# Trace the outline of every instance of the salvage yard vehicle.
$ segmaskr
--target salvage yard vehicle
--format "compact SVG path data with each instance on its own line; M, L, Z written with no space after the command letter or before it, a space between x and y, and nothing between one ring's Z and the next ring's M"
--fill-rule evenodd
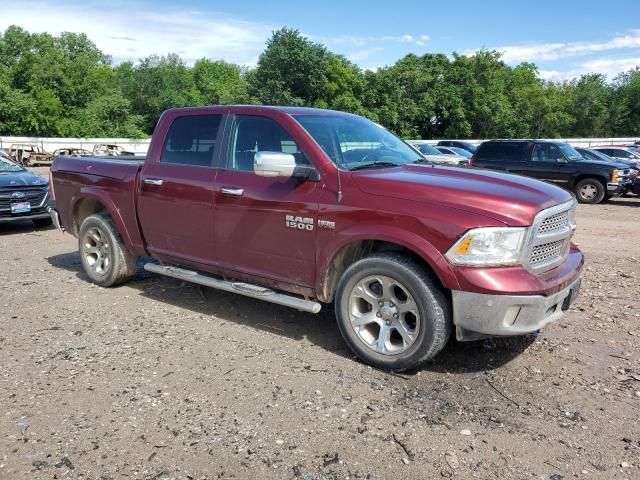
M92 152L81 148L73 147L64 147L66 148L61 148L54 151L52 155L53 157L62 156L91 156Z
M462 149L467 151L473 154L476 152L478 147L472 143L458 140L442 140L437 143L437 146L448 147L453 147Z
M433 146L425 142L417 141L410 141L407 143L416 149L428 160L437 164L455 165L462 166L468 166L468 160L463 158L457 158L457 156L444 154L439 151Z
M39 227L51 225L51 218L48 210L50 206L48 190L48 181L44 178L30 172L16 163L0 156L0 223L13 222L23 220L31 220Z
M633 168L638 169L640 162L640 154L635 149L627 147L611 146L598 146L596 147L591 147L591 149L602 153L616 160L629 164Z
M93 155L98 156L135 156L134 152L127 151L121 146L113 144L95 144L93 150Z
M9 155L17 164L24 166L47 166L51 165L52 156L43 149L42 147L35 144L13 144L9 149Z
M624 163L587 160L571 146L565 143L539 140L490 140L482 143L471 159L471 166L529 176L563 187L573 192L580 203L596 204L614 196L618 196L631 191L637 172Z
M52 168L52 191L58 209L51 209L52 220L61 228L77 237L82 266L91 282L104 287L118 285L135 274L139 256L156 258L143 266L148 271L317 314L323 304L334 302L338 326L348 346L364 361L383 369L398 371L415 368L441 351L454 329L458 340L470 340L499 335L520 335L536 331L561 317L578 295L584 256L571 241L575 228L575 199L565 190L537 180L488 171L433 165L388 130L362 117L335 111L290 107L222 106L168 110L160 117L145 160L122 160L87 157L57 157Z

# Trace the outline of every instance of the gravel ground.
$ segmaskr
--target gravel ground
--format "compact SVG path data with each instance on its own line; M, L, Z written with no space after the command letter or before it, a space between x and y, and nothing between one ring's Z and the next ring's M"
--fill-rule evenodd
M0 227L0 478L171 479L258 478L299 479L560 478L640 478L640 435L637 422L640 404L640 330L635 302L640 271L638 198L624 198L603 205L579 207L577 241L588 257L581 295L569 314L537 336L460 344L453 342L432 362L419 371L401 375L380 372L356 361L341 339L329 307L316 316L142 272L120 288L104 289L89 284L82 272L75 239L52 229L37 230L28 222Z

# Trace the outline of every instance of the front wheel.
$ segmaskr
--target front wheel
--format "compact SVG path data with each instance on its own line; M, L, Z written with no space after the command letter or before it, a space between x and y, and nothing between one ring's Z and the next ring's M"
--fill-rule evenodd
M93 283L105 287L110 287L126 281L136 273L137 257L130 252L122 240L110 217L103 214L94 214L87 217L82 223L78 236L80 257L85 272Z
M579 202L589 204L596 204L602 202L606 194L605 186L599 180L592 178L587 178L578 182L575 187L574 192Z
M423 268L408 257L398 254L381 254L362 259L349 267L340 280L336 291L335 308L339 328L346 342L356 355L365 362L384 370L399 371L416 368L439 353L446 344L452 328L450 303L445 294Z

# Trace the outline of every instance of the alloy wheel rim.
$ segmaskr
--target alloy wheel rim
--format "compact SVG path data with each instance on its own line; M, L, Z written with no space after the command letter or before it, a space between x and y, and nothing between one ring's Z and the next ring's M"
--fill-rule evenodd
M595 198L597 194L597 189L594 185L590 184L585 184L587 185L582 186L580 190L580 194L583 198L587 200L591 200Z
M353 287L349 299L349 321L353 330L361 341L370 349L380 354L387 355L396 355L404 352L415 343L421 328L421 319L417 304L406 286L397 280L385 275L374 275L362 279Z
M98 275L106 275L110 269L111 263L111 251L106 234L96 227L88 229L83 238L83 254L86 263L93 272Z

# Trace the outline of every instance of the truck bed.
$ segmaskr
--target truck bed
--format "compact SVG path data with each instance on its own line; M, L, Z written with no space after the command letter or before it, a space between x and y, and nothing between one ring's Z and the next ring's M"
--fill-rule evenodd
M63 227L73 235L77 234L78 225L76 219L79 209L78 198L83 197L85 202L89 199L103 205L116 223L121 234L130 246L140 254L144 252L142 236L138 226L136 200L137 178L146 157L83 157L61 156L54 159L51 171L54 178L54 186L55 200Z

